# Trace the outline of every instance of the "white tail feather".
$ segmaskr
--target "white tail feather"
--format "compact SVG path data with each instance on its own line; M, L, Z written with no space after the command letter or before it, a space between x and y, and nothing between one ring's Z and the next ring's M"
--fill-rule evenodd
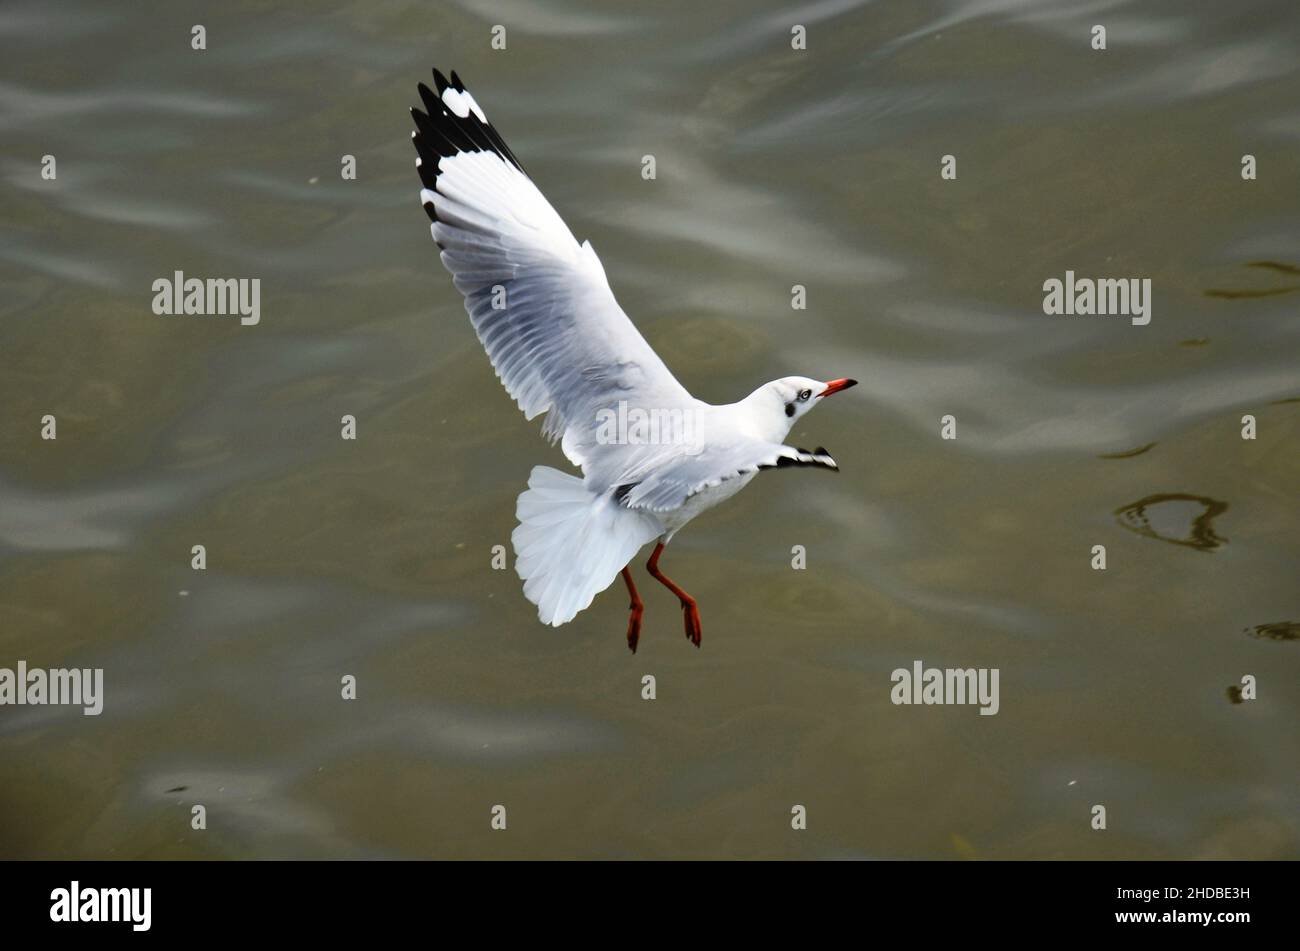
M548 467L537 466L531 471L527 489L518 497L516 513L520 523L512 534L518 575L524 580L524 595L538 607L540 621L557 626L566 623L591 604L596 594L608 587L643 544L663 533L663 527L654 516L620 507L608 493L598 496L587 490L581 479Z

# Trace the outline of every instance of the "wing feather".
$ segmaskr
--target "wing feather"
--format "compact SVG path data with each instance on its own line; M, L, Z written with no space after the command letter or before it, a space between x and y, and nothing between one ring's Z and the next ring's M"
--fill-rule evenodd
M454 72L450 80L434 70L436 93L423 83L418 87L424 110L412 109L421 201L432 222L431 232L456 288L463 294L470 320L501 381L528 420L547 413L543 433L553 441L563 436L565 452L575 464L585 465L600 410L613 408L621 399L635 399L640 405L670 407L694 402L617 304L598 256L587 242L580 244L540 192Z
M741 438L722 444L712 442L696 454L678 456L672 460L645 460L638 469L622 473L617 482L630 487L622 494L622 504L627 508L663 514L679 508L695 495L734 478L769 469L808 466L838 471L838 465L824 448L809 450L748 438Z

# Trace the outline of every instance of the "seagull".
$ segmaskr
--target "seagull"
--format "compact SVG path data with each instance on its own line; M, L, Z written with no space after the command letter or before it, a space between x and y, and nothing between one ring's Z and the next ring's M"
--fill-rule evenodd
M644 608L631 573L631 562L646 543L657 541L645 569L680 600L686 638L699 648L703 634L697 601L659 568L664 549L687 522L738 492L763 470L796 467L839 468L825 448L808 450L783 444L792 427L820 401L857 383L851 379L818 380L795 375L766 383L736 403L715 406L696 399L679 382L617 303L599 258L588 241L578 242L453 70L449 79L434 69L434 89L418 84L423 109L411 108L421 203L430 220L432 237L500 381L529 421L545 413L541 433L584 473L582 478L543 466L534 467L518 500L512 541L525 596L537 607L540 621L557 627L570 621L621 574L630 597L627 645L636 653Z

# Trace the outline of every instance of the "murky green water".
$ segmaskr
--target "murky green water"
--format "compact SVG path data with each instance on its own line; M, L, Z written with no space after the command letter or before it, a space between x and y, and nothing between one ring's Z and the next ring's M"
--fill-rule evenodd
M386 3L7 3L0 13L0 167L4 191L0 270L0 665L103 667L107 700L97 719L63 707L0 707L0 855L7 857L1300 857L1300 597L1300 402L1300 12L1294 4L974 2L632 5ZM641 652L627 654L625 595L613 588L566 628L542 628L512 572L490 569L532 464L565 465L501 391L439 263L418 204L407 111L431 65L456 68L576 234L598 248L619 299L684 383L705 400L729 402L776 375L855 376L863 384L800 423L790 442L830 447L843 473L773 472L682 532L663 564L702 603L704 648L685 644L675 601L649 583ZM915 662L1001 669L1001 711L891 705L890 672ZM152 314L152 281L174 273L262 279L262 322ZM1152 278L1152 320L1044 316L1042 282L1065 275ZM1257 678L1258 699L1232 702L1244 674ZM340 440L341 415L357 416L359 440ZM790 50L793 23L808 26L808 50ZM1089 48L1092 24L1108 26L1108 50ZM489 829L492 805L508 807L508 831ZM340 700L342 675L357 676L359 699ZM807 831L789 828L794 803L808 807ZM206 25L208 50L189 48L193 24ZM789 307L794 283L807 286L807 311ZM1092 805L1107 806L1108 829L1090 829ZM358 180L340 178L341 155L356 156ZM1258 180L1240 178L1244 153L1257 156ZM207 807L207 831L190 829L193 804ZM207 546L207 571L190 569L193 545ZM943 415L957 416L957 440L939 438ZM488 46L495 23L507 26L507 50ZM957 180L940 179L942 155L956 156ZM1091 570L1092 546L1107 546L1107 570ZM641 700L643 675L656 676L658 700ZM790 569L793 545L807 547L807 570ZM44 415L57 417L57 440L40 439Z

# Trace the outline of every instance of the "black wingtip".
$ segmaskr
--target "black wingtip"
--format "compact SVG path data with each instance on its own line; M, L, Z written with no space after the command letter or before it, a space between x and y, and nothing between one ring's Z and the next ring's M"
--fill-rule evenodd
M421 160L417 165L421 182L425 188L436 190L439 176L444 166L444 160L465 152L493 152L526 175L521 164L493 126L480 116L477 108L462 116L455 115L442 99L447 89L453 89L463 95L468 95L459 74L452 70L450 79L435 67L432 74L437 91L431 90L426 83L416 83L423 108L409 107L416 130L412 135L413 144Z
M440 100L426 84L422 82L417 87L419 94L427 112L432 115L437 114L442 111L442 104Z
M839 471L838 465L825 448L821 446L811 452L806 449L795 447L796 456L778 456L774 462L757 465L758 470L769 469L779 469L793 467L819 467Z

